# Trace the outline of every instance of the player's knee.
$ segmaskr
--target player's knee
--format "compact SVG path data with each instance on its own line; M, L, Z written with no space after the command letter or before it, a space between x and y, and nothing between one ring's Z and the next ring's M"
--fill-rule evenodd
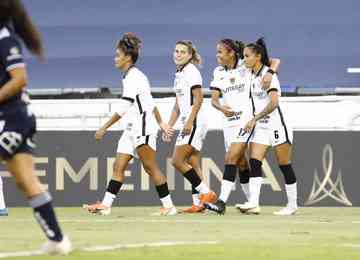
M225 164L236 164L237 162L238 157L237 156L235 153L230 153L230 152L226 154L225 159Z
M179 158L173 157L172 160L172 162L171 162L174 168L179 169L181 168L183 164L183 160Z

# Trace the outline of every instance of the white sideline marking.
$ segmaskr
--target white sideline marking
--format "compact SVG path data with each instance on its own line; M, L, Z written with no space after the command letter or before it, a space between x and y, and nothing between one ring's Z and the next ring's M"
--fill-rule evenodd
M164 242L143 243L125 244L118 244L106 246L107 245L99 246L87 247L76 249L77 250L88 252L109 251L113 250L124 249L138 248L151 247L165 247L169 246L190 245L211 245L218 244L218 241L168 241ZM0 253L0 258L19 257L24 257L42 255L46 255L40 250L36 250L32 251L28 251L10 252Z

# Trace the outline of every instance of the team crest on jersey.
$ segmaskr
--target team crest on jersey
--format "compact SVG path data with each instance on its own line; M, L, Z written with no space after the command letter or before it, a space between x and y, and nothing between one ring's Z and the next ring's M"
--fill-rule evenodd
M233 84L235 83L235 78L230 78L230 83Z
M10 54L12 55L16 55L20 53L20 51L18 47L14 47L10 49Z
M14 47L10 49L9 52L10 55L6 58L8 62L9 61L15 60L17 59L21 59L22 57L20 51L18 47Z

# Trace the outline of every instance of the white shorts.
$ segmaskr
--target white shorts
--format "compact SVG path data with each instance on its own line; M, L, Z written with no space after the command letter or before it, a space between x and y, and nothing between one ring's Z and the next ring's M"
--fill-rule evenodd
M124 131L121 137L118 142L117 153L128 154L136 158L138 158L138 153L137 155L136 149L142 145L146 144L150 146L155 152L156 150L157 134L153 134L145 136L135 136L131 135L128 131Z
M250 142L254 143L265 144L263 145L273 146L273 147L284 143L288 143L292 144L293 140L293 133L292 128L287 125L286 126L282 125L278 127L272 128L265 128L260 126L262 125L257 125L254 130L253 136L251 137Z
M201 151L204 139L205 139L207 132L207 126L204 124L200 125L198 125L194 127L189 135L185 135L185 136L180 132L177 137L175 146L185 145L188 144L198 151Z
M251 133L246 133L241 126L236 126L232 127L225 127L223 130L224 137L225 151L227 152L230 147L232 143L248 143L250 139L251 135Z

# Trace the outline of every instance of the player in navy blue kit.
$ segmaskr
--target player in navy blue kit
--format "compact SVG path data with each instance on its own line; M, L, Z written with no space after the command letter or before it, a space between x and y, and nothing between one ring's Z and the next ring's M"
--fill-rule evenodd
M28 109L27 105L29 100L24 90L27 84L27 74L24 61L23 60L20 39L22 40L29 51L41 59L43 56L43 50L39 32L32 22L20 0L1 0L0 3L0 156L1 160L5 162L8 170L16 179L17 186L22 190L28 199L31 207L33 208L35 217L48 239L48 242L44 245L42 249L45 253L54 254L68 254L71 250L71 243L67 236L63 235L55 215L50 194L44 190L39 180L34 173L34 162L32 153L35 147L33 137L36 131L36 122L35 117Z

